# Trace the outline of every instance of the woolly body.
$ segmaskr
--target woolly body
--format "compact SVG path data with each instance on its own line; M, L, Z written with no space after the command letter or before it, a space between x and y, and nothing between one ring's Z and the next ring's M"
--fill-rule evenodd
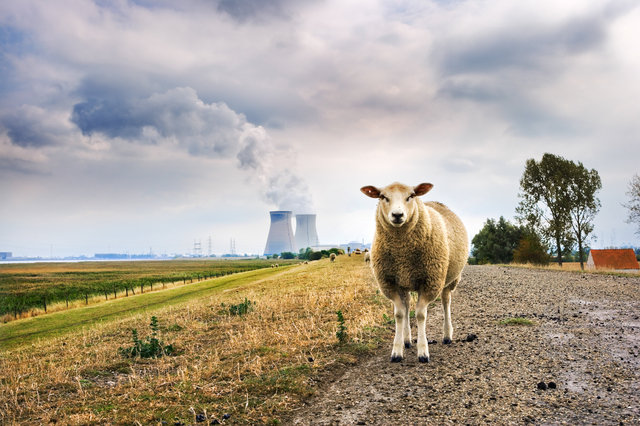
M380 216L384 213L378 208L376 216L376 230L371 250L371 264L377 281L383 293L389 298L389 290L425 292L430 302L437 298L444 287L453 285L453 290L467 260L468 250L467 234L463 224L457 216L443 204L436 202L423 203L416 197L413 202L418 204L415 213L402 228L393 228Z
M380 198L376 212L376 229L371 250L371 266L375 277L384 295L393 302L396 321L396 333L391 360L397 362L403 359L403 347L411 346L411 331L409 325L409 292L414 291L418 293L416 316L418 324L418 357L421 362L429 362L429 355L425 329L426 323L427 305L441 295L444 312L444 343L451 343L453 329L450 316L451 292L456 288L468 256L468 237L464 226L458 217L443 204L436 202L422 203L417 197L425 194L432 188L431 184L424 183L412 188L398 182L381 189L371 186L361 188L362 192L373 198Z

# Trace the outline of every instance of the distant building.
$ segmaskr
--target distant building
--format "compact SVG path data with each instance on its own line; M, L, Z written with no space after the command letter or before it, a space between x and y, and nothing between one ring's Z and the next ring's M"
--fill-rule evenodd
M635 252L631 249L593 249L590 250L587 262L587 268L592 269L613 269L617 270L640 269L640 266L636 258Z
M345 252L346 253L350 247L350 251L354 251L356 249L364 250L365 249L369 249L371 248L371 244L365 244L361 242L356 241L352 241L346 244L341 244L340 246Z
M5 260L12 257L12 252L0 252L0 260Z

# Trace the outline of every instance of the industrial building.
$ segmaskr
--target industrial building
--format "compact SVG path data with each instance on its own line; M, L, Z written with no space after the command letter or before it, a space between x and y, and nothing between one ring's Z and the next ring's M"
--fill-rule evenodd
M297 253L299 249L305 249L308 247L318 247L319 241L316 226L316 214L300 214L296 215L296 229L294 235L292 221L293 215L293 211L270 211L270 227L264 254L268 256L285 252L290 252Z

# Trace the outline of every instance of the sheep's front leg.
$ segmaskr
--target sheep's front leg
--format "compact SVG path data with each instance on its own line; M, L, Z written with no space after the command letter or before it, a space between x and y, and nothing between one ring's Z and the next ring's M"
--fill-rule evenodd
M403 333L404 347L407 348L411 348L411 344L412 338L410 320L410 307L411 297L409 293L404 294L405 317Z
M391 362L399 362L403 360L404 338L405 322L408 322L408 311L405 302L406 298L397 293L391 298L394 305L394 313L396 325L395 330L395 335L391 357Z
M425 294L421 293L419 295L416 307L416 315L418 335L417 336L417 353L419 362L424 363L429 362L429 356L428 341L426 335L426 331L427 309L429 301Z

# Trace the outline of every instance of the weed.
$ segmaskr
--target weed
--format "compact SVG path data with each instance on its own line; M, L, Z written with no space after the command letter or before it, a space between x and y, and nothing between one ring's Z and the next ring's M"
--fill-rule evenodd
M150 325L152 332L151 337L147 336L145 341L139 340L137 329L132 329L132 336L133 346L128 348L119 348L118 351L122 356L130 358L140 357L141 358L158 358L164 355L171 355L176 351L171 344L165 346L164 343L157 338L158 325L158 321L156 317L152 316Z
M338 329L336 333L336 337L338 338L339 342L343 344L347 342L348 338L348 335L346 331L347 329L342 311L338 309L337 313Z
M255 305L255 302L252 302L245 297L245 301L238 304L231 304L228 309L229 314L232 315L236 315L241 316L251 311L252 309L252 305Z
M506 318L499 321L500 326L501 325L520 325L529 326L536 325L533 321L526 318L520 317L514 317L512 318Z
M384 313L382 315L384 323L384 324L389 325L391 325L395 323L395 319L388 316Z

